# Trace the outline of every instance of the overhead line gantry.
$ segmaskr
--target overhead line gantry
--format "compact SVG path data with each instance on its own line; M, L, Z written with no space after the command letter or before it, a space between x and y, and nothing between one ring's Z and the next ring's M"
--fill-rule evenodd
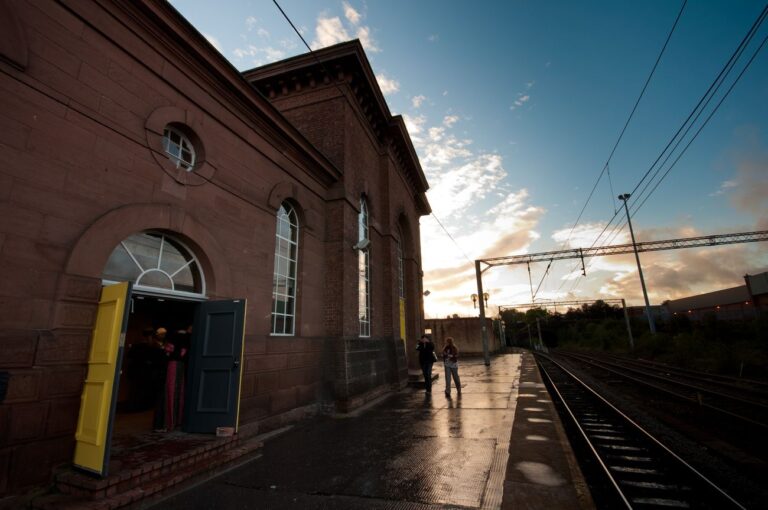
M535 262L571 259L582 259L582 271L586 274L583 261L585 257L591 257L615 255L632 253L636 250L632 243L607 246L562 250L521 255L480 259L475 260L475 266L478 292L479 296L483 296L482 273L495 266L522 264L529 264ZM635 243L637 252L659 251L754 242L768 241L768 231L756 231L737 233L701 236L657 241L651 241ZM485 364L490 366L490 359L488 349L488 335L485 323L485 306L481 298L479 304ZM485 264L484 269L480 264Z

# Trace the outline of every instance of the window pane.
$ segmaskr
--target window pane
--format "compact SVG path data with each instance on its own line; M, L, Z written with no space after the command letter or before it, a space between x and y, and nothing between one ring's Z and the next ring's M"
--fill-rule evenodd
M157 268L161 242L161 237L153 234L140 234L132 236L124 241L125 246L137 260L144 270Z
M275 299L275 313L281 314L285 314L286 312L287 301L285 297L277 295Z
M285 323L285 319L283 316L279 315L275 315L275 326L274 333L279 334L283 334L284 332Z
M290 254L289 247L289 243L287 240L280 238L277 239L278 254L282 257L288 258Z
M113 252L107 262L102 278L109 280L120 281L135 281L141 272L135 262L132 260L121 243Z
M173 287L170 277L166 274L157 270L146 272L136 283L139 285L158 288L167 289L171 290Z
M294 334L294 322L293 317L289 316L286 316L285 319L284 332L287 334Z

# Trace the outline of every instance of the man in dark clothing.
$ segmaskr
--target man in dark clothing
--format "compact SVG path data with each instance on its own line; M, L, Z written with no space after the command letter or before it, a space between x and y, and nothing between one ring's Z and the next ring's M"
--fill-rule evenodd
M432 383L432 366L436 359L434 345L430 338L426 335L423 334L416 348L419 352L419 362L423 373L425 384L426 393L431 393Z

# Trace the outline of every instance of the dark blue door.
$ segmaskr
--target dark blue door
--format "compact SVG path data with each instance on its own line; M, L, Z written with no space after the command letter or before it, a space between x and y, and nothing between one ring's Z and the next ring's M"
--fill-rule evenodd
M190 432L205 433L215 433L217 427L237 427L242 366L243 341L246 299L226 301L213 301L201 303L196 312L193 328L192 346L188 373L189 381L189 390L186 406L186 430Z

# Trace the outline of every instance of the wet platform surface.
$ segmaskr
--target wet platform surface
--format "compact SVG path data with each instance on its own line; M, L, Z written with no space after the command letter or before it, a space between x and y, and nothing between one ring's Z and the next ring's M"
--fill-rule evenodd
M577 470L561 433L553 407L530 354L496 355L488 368L479 360L461 360L462 394L445 397L443 373L429 396L422 390L407 389L354 416L320 418L304 423L266 441L260 457L241 467L159 503L155 508L172 509L209 508L268 509L299 508L356 509L485 508L590 508Z

